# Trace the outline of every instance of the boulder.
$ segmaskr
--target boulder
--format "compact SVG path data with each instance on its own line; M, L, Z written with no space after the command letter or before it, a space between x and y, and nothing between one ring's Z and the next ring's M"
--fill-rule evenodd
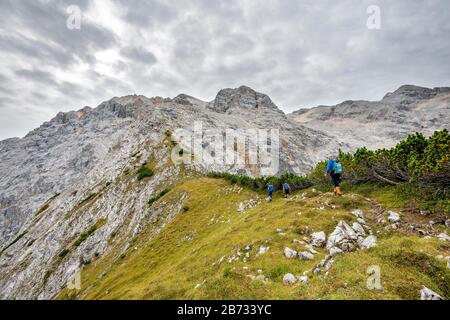
M286 274L283 278L283 283L288 286L293 285L297 282L297 279L293 274L289 273L290 274Z
M376 246L377 244L377 238L374 236L368 236L368 237L364 239L364 240L360 245L362 249L368 249Z
M444 241L450 241L450 236L446 235L448 234L442 233L437 236L439 240Z
M328 239L326 247L329 250L334 247L341 249L342 251L349 252L357 250L357 245L356 240L357 242L358 237L356 233L345 221L340 221L335 230L331 233Z
M396 223L400 222L400 215L396 212L392 211L388 211L389 215L388 220L392 223Z
M450 228L450 219L447 219L445 222L445 226L448 228Z
M326 243L326 236L325 232L321 231L322 232L317 232L312 234L311 237L311 245L318 248L324 247Z
M441 296L432 290L424 286L422 290L420 292L421 296L421 300L444 300Z
M289 248L285 248L284 253L285 257L290 258L288 259L293 259L297 257L297 253L296 251Z
M333 256L343 253L343 251L337 247L333 247L329 249L329 255L332 256Z
M309 283L308 282L309 279L307 275L304 275L299 277L299 282L303 284Z
M360 219L365 220L364 214L362 210L358 209L353 211L352 210L352 214L356 217Z
M305 251L306 252L301 252L298 254L300 259L303 260L312 260L314 259L314 255L312 253Z
M364 229L361 225L361 224L355 222L354 224L353 222L352 228L356 233L358 236L365 237L366 235L366 233Z

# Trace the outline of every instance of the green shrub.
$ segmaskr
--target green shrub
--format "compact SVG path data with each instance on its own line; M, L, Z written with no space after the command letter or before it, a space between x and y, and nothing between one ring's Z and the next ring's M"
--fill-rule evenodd
M281 190L284 182L287 181L293 191L307 188L313 185L306 177L297 176L297 175L291 173L287 173L280 177L276 177L274 176L270 177L252 178L247 176L230 174L231 173L222 173L214 172L208 174L208 177L216 179L224 179L228 181L233 184L236 184L243 187L247 187L254 190L259 191L265 191L269 185L269 184L273 184L276 190Z
M154 172L144 164L144 165L141 166L138 171L138 180L140 181L146 178L152 177L154 174Z

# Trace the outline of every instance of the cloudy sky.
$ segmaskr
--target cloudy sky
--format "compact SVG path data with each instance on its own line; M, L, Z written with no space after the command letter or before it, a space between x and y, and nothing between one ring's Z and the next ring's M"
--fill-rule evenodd
M182 92L208 101L214 98L219 89L247 85L268 95L286 112L322 104L334 104L350 99L365 99L376 100L403 84L413 84L425 86L450 86L450 6L447 0L368 0L176 0L0 0L0 139L23 135L53 117L57 112L79 109L86 105L95 106L111 97L137 93L149 96L173 97ZM381 10L381 30L373 30L366 26L371 15L366 12L370 5L377 5ZM67 10L72 5L78 5L81 13L81 29L69 29L66 22L76 22Z

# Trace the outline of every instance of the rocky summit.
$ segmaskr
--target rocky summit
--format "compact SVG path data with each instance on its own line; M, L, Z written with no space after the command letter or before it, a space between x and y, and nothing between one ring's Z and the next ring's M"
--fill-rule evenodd
M320 161L339 150L352 151L363 145L370 148L388 147L407 135L417 131L429 134L434 130L450 128L450 88L429 89L406 85L377 102L349 101L330 107L319 107L285 115L269 97L243 85L236 89L222 89L213 101L206 102L184 94L171 98L134 96L116 97L93 108L89 107L58 115L21 139L16 138L0 141L0 299L97 298L101 299L222 298L393 298L448 297L448 247L446 238L436 236L446 230L429 228L426 239L417 237L409 227L419 228L416 223L397 213L396 228L409 231L394 238L388 224L392 219L392 213L374 200L354 193L338 199L331 194L313 189L294 194L290 199L276 199L272 202L264 201L264 195L220 180L204 177L207 172L223 172L258 177L267 175L264 166L251 162L243 147L251 146L256 130L279 130L279 157L274 176L286 173L306 174ZM224 146L223 152L235 151L238 160L230 163L194 161L199 156L180 132L195 133L195 126L201 123L201 150L209 150L218 142L205 134L209 130L236 131L241 139ZM389 291L361 291L368 264L381 262L386 269L394 273L387 275L393 289ZM409 269L415 260L444 270L437 281L431 274ZM181 156L188 154L192 162L176 163L173 154ZM334 270L344 270L342 281L330 273ZM332 281L326 287L337 289L326 293L322 281ZM439 262L430 262L431 255L443 255ZM275 148L274 140L263 136L271 149ZM401 250L403 244L411 249L406 257ZM425 258L422 250L430 251Z

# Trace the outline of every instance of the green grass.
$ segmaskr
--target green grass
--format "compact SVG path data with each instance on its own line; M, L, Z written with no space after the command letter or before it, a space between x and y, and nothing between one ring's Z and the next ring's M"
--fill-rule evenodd
M449 299L449 272L444 262L436 259L437 255L449 255L448 247L443 247L437 239L423 239L398 232L388 233L380 226L372 224L375 233L380 230L377 248L338 256L335 264L326 278L322 275L310 277L308 285L283 286L282 279L286 273L301 274L312 269L326 254L325 249L318 249L319 253L313 261L289 260L283 256L285 246L302 252L307 249L292 240L301 239L307 226L309 233L322 230L329 234L340 220L353 221L357 219L349 212L355 208L363 208L368 221L374 221L373 203L360 196L336 198L330 195L308 190L294 193L292 198L287 200L277 195L271 204L262 200L260 205L243 213L237 213L238 204L249 199L264 198L261 194L229 183L219 179L200 178L188 181L171 189L170 193L159 194L161 199L169 204L179 200L182 194L188 194L188 199L181 208L181 212L155 236L153 224L133 241L133 249L121 255L113 253L87 266L83 271L82 290L75 293L64 290L57 298L96 299L418 299L420 289L423 284ZM368 266L380 265L383 290L370 290L366 288ZM236 254L239 249L243 252L246 245L253 245L248 262L242 259L229 263L228 258ZM267 284L251 280L248 275L258 276L258 269L270 280ZM261 245L270 247L269 252L263 255L256 255ZM188 211L183 210L184 205L188 207Z

